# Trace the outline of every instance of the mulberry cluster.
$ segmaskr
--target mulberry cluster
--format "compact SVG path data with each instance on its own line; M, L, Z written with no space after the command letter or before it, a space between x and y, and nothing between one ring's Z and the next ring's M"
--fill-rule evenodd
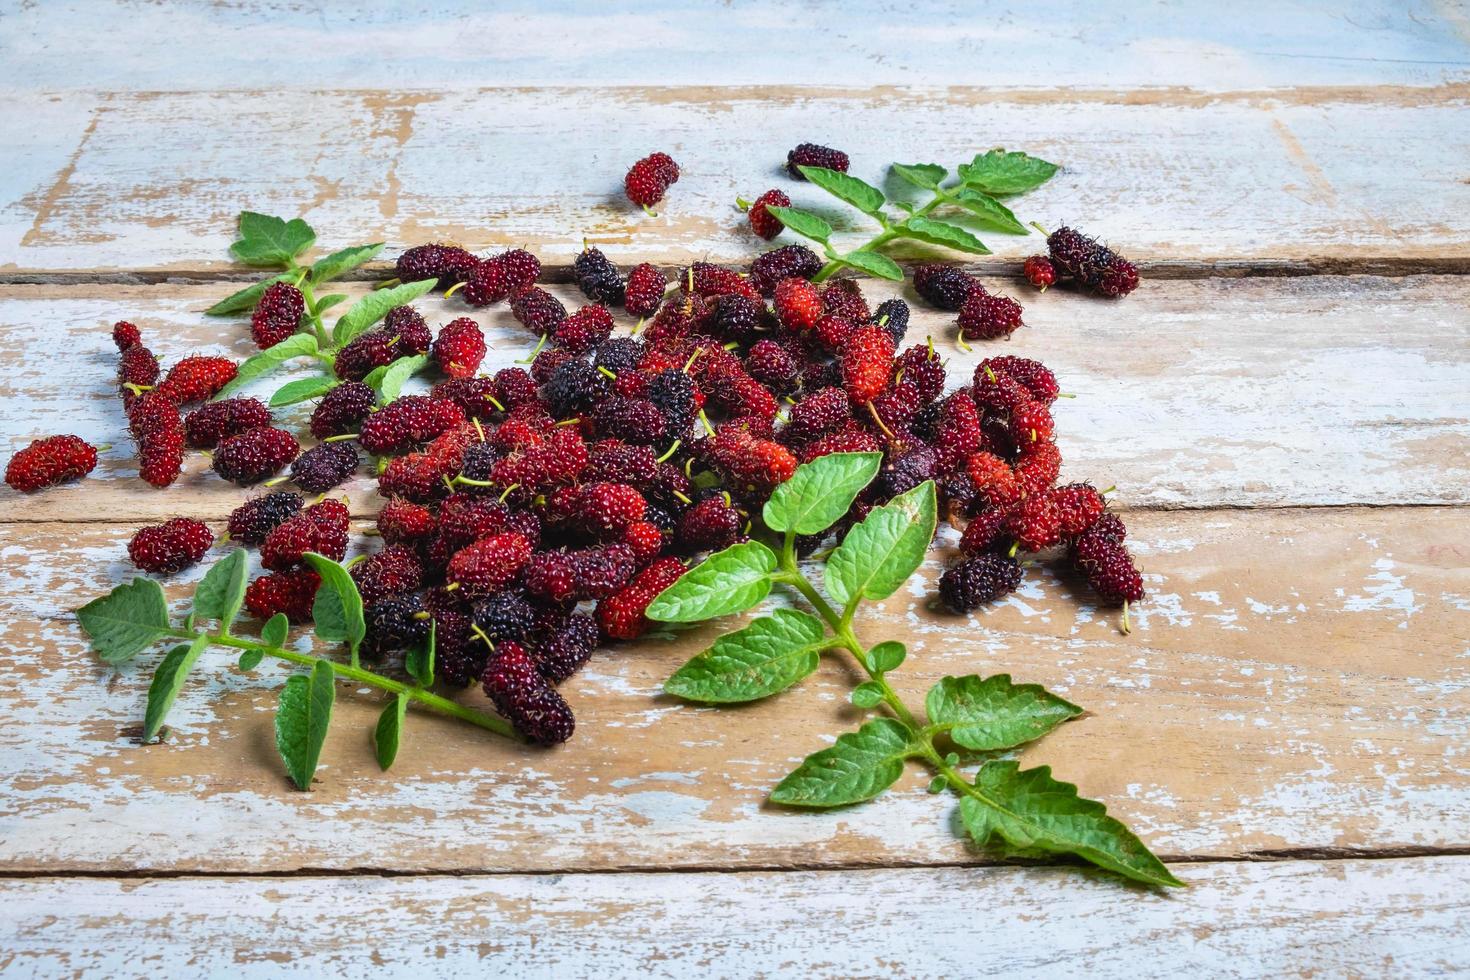
M1064 226L1049 235L1047 241L1054 278L1057 273L1073 278L1081 285L1109 298L1119 298L1132 292L1138 286L1139 276L1137 267L1117 253L1079 231Z

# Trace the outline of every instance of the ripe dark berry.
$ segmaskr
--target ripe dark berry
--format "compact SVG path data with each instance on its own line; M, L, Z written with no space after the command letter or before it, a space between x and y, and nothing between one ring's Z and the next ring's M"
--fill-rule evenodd
M816 287L804 279L792 277L784 280L777 284L774 291L774 310L781 324L789 330L796 332L812 328L822 316L821 294Z
M141 344L141 333L137 326L127 321L118 321L113 325L112 338L119 352L124 352L129 348Z
M1090 584L1103 600L1111 604L1120 604L1140 601L1144 595L1142 578L1125 546L1105 533L1094 529L1076 539L1071 545L1070 556L1075 566L1087 576Z
M542 389L541 396L549 411L559 419L567 418L591 407L611 392L606 377L584 360L578 359L568 361L558 366Z
M484 689L500 713L525 737L535 744L547 746L565 742L574 732L574 720L571 710L564 700L538 671L533 660L523 646L513 641L499 644L488 660L481 680Z
M812 279L823 267L823 260L807 246L800 244L792 244L763 253L752 262L749 272L749 280L753 287L763 294L770 295L781 281L790 278Z
M269 532L261 546L260 555L262 566L273 571L281 571L300 564L304 553L312 551L338 561L344 557L347 545L349 512L341 501L325 500L304 509Z
M1024 454L1029 444L1050 441L1054 434L1054 421L1048 408L1036 401L1028 400L1012 409L1009 426L1011 437Z
M979 555L989 550L1003 539L1008 519L1008 511L1001 508L987 507L975 513L963 531L959 546L960 551L967 556Z
M821 350L831 354L836 354L849 337L857 328L857 323L841 315L829 314L820 317L812 328L812 334Z
M437 530L437 519L433 511L427 507L398 497L391 497L379 512L377 519L377 528L386 544L411 543L421 541L433 535Z
M466 317L453 320L442 328L433 345L433 357L440 371L450 378L466 378L475 374L488 349L479 324L473 319Z
M510 296L514 297L530 289L539 277L542 269L540 261L531 253L524 249L517 248L508 250L496 257L495 261L499 263L503 271L504 282Z
M179 405L206 400L217 393L236 376L237 366L233 361L223 357L197 355L184 358L172 367L156 390Z
M322 443L301 454L291 465L291 478L303 490L312 494L324 493L347 481L357 469L360 459L357 449L349 442Z
M567 314L565 307L557 298L540 288L530 288L514 296L511 302L511 311L516 320L534 335L550 335Z
M1136 267L1113 251L1077 230L1063 226L1051 234L1047 241L1051 260L1058 270L1076 279L1080 284L1113 298L1121 297L1136 288L1139 279Z
M395 359L413 354L397 335L391 334L384 329L379 329L360 334L339 351L334 361L334 371L339 379L354 381L359 381L377 368L391 364Z
M273 476L295 459L300 450L297 440L288 431L268 426L262 426L224 439L218 445L213 454L213 469L222 478L242 486L254 484Z
M872 317L863 294L859 280L852 278L833 280L822 289L823 313L839 315L857 324L867 323Z
M1119 298L1132 292L1138 286L1139 274L1135 264L1116 256L1114 261L1106 270L1095 287L1098 293L1109 298Z
M1055 374L1038 361L1018 356L1007 355L984 359L976 369L975 377L976 383L992 375L1005 375L1020 383L1036 401L1048 405L1055 401L1060 391Z
M602 437L617 439L627 443L646 446L664 442L669 423L654 403L647 399L611 397L596 406L593 417L597 431Z
M620 534L628 525L642 519L646 504L641 494L632 487L622 484L599 482L558 489L549 502L549 511L568 527L590 535L603 536Z
M181 426L157 432L139 442L139 476L154 487L166 487L176 480L181 471L184 455L184 438Z
M946 379L946 371L943 361L930 344L912 346L904 350L897 360L896 372L904 381L914 385L921 403L926 403L935 399L943 392Z
M1023 273L1026 279L1035 287L1042 291L1054 284L1057 278L1056 270L1051 261L1046 256L1034 255L1025 260L1023 267Z
M521 405L535 402L537 397L536 383L529 373L520 367L501 369L494 374L496 398L507 410L512 410Z
M424 570L417 554L413 549L402 545L390 545L351 567L350 574L356 585L364 603L371 604L385 597L416 591L423 584Z
M189 447L199 449L212 449L223 439L260 426L270 426L273 420L269 408L258 399L241 397L206 403L188 414L183 420L186 443Z
M788 207L792 204L789 196L778 189L770 189L753 202L748 211L748 218L751 229L761 238L767 240L775 238L784 228L784 224L767 210L767 206Z
M625 298L625 286L614 264L597 248L584 245L584 249L575 259L573 267L574 278L583 294L591 301L608 306L621 305Z
M131 385L139 387L149 387L155 384L160 374L160 368L157 359L147 348L140 345L135 345L123 351L119 363L119 384L124 385ZM131 391L123 388L124 399L135 397Z
M499 257L493 257L478 264L466 275L462 295L468 304L475 307L482 307L504 300L512 294L508 284L505 265Z
M230 513L227 528L230 538L247 545L260 545L269 533L282 523L299 513L304 503L300 495L290 491L280 491L261 496L251 498Z
M727 342L746 343L753 338L765 313L764 305L745 295L731 293L716 297L711 304L709 330L716 337Z
M955 266L932 263L920 266L913 273L913 285L918 294L929 303L939 309L949 311L958 311L973 292L984 292L983 287L976 279Z
M892 339L881 328L869 326L855 331L844 344L839 358L842 368L845 390L852 401L859 404L868 402L882 392L893 372L894 345Z
M650 603L682 575L685 569L681 561L673 557L661 559L642 571L626 588L599 602L597 609L598 624L603 634L613 639L635 639L643 634L651 624L645 614Z
M874 320L880 326L893 338L895 345L902 342L909 325L910 309L902 299L894 298L882 302L874 312Z
M437 288L443 290L465 279L479 265L479 260L465 249L451 244L441 243L430 243L409 248L399 256L395 268L395 274L403 283L416 282L432 278L437 280Z
M670 431L680 434L691 425L703 403L703 396L693 379L681 371L672 369L660 372L649 382L648 397L664 414L669 421Z
M618 375L636 371L638 363L646 352L646 346L636 338L628 337L616 337L599 344L594 359L594 367L604 367Z
M525 639L533 629L535 622L535 610L524 594L518 591L508 590L494 594L475 604L473 612L473 623L493 644L508 640L517 641Z
M493 378L481 376L448 380L434 386L431 393L433 399L450 401L457 405L467 418L489 420L506 406L499 399L497 386Z
M297 331L305 311L305 301L302 292L294 285L284 282L277 282L268 287L263 293L252 314L251 327L253 340L263 350L275 346L291 336Z
M577 599L601 599L613 594L627 584L638 571L638 562L631 548L621 542L573 553L576 578L573 595Z
M396 455L407 451L416 444L427 442L466 421L463 410L453 401L421 395L401 396L370 416L362 424L358 438L364 449L376 455Z
M805 177L797 167L803 166L818 167L847 173L850 163L848 155L844 152L821 145L810 143L801 143L788 152L786 168L789 175L794 179L804 181Z
M310 433L319 440L353 431L368 415L376 401L376 392L369 386L359 381L349 381L338 385L327 392L310 417Z
M5 482L15 490L28 493L85 476L94 469L97 461L97 453L94 447L75 435L59 435L36 440L15 454L6 465Z
M709 550L714 551L725 548L740 539L745 521L743 515L721 496L711 496L689 508L680 516L675 532L675 541L682 548L690 552Z
M531 556L532 546L525 536L514 532L489 536L470 545L455 553L448 565L447 576L451 582L457 582L471 595L483 595L499 591L514 580Z
M975 291L966 300L959 312L957 320L961 336L966 340L993 339L1007 336L1023 325L1021 306L1008 297Z
M382 331L397 339L394 349L396 358L429 352L432 341L432 334L428 325L423 316L411 306L398 306L389 310L385 316Z
M601 344L609 338L614 325L612 314L603 306L594 304L585 307L562 320L553 330L552 341L557 347L579 354Z
M953 613L963 614L1013 592L1020 583L1021 567L1013 560L997 554L982 554L964 560L948 569L940 578L939 587L941 597L946 607Z
M822 389L803 399L790 410L788 423L782 433L783 438L793 443L800 443L814 439L836 428L851 417L850 404L845 392L839 388L832 387Z
M796 389L800 379L800 363L791 351L772 340L766 339L759 341L752 346L746 358L745 367L749 375L778 395L790 393Z
M162 574L171 574L197 563L214 543L214 535L206 525L196 520L185 518L174 518L162 524L142 528L134 536L128 546L129 556L134 565L145 571Z
M624 184L625 193L631 202L646 210L661 200L669 187L679 179L680 172L677 164L665 153L657 152L636 162L625 177Z
M655 266L649 263L642 263L632 269L626 286L624 303L626 311L633 316L643 318L650 316L657 312L668 284L662 272Z
M601 636L596 622L588 616L574 615L567 617L566 622L544 633L533 645L531 654L538 671L552 684L559 684L571 676L584 665L596 648Z
M310 568L299 568L264 575L252 581L246 591L244 603L252 615L265 622L278 614L284 614L292 624L299 624L311 621L314 599L320 584L320 575Z
M391 595L366 605L363 614L367 629L364 646L368 652L378 656L412 649L427 641L431 627L431 617L422 596L416 593Z

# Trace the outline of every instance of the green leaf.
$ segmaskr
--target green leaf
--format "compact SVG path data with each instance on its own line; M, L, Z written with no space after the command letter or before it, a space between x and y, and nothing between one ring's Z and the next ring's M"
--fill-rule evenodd
M918 187L932 190L938 188L941 182L947 175L948 171L943 167L936 164L915 164L907 165L894 163L890 168L893 173L908 182Z
M937 526L936 492L933 481L926 481L871 512L867 518L851 530L827 563L825 577L828 594L841 606L855 596L876 600L886 598L898 589L921 564Z
M159 582L142 576L115 588L111 592L90 602L76 612L81 626L91 639L92 648L104 662L115 665L124 663L165 635L170 627L165 597Z
M345 642L355 654L366 632L363 611L363 603L355 583L344 566L328 557L312 552L306 552L303 557L321 577L321 584L316 595L313 607L313 618L317 635L331 642Z
M309 356L319 352L315 336L309 333L297 333L248 359L239 366L236 376L213 397L216 401L228 398L255 379L273 371L289 360L301 356Z
M319 316L331 307L335 306L349 298L346 294L335 293L316 298L316 311Z
M409 700L407 694L400 692L384 709L374 729L373 738L376 757L381 769L385 771L389 769L395 760L400 743L402 729Z
M884 701L884 692L881 686L873 681L866 681L854 688L850 694L850 701L856 706L863 708L873 708Z
M876 216L886 199L880 190L855 177L839 171L818 167L798 166L799 171L812 183L867 214Z
M338 347L342 347L383 318L391 309L411 302L432 290L437 283L437 279L429 279L371 292L352 305L338 320L333 329L333 343Z
M903 644L897 641L884 641L876 645L867 651L868 663L875 672L887 672L895 669L903 663L906 657L906 650Z
M310 268L310 279L313 284L319 284L336 279L345 273L371 260L383 249L384 243L379 243L349 247L330 254L316 261Z
M243 672L253 671L264 660L264 654L261 650L255 649L247 649L241 653L238 664L239 670Z
M257 266L286 265L315 242L315 233L305 221L298 218L287 222L280 218L243 210L239 217L239 239L230 246L230 251L241 261Z
M946 676L929 690L926 700L926 712L931 724L945 726L954 742L971 750L990 751L1013 747L1034 740L1082 712L1081 708L1052 694L1037 684L1014 685L1009 675L1000 674L983 679L976 675Z
M306 401L324 394L338 384L336 379L324 376L294 380L284 385L273 394L269 402L270 407L277 408Z
M987 224L1007 233L1026 235L1031 232L1020 223L1011 210L991 196L967 187L961 187L954 194L954 203L981 219Z
M766 210L777 218L788 228L808 238L825 243L832 233L833 229L825 220L818 216L795 208L767 205Z
M721 636L713 645L686 663L664 683L665 692L693 701L709 703L736 703L756 700L780 692L813 672L818 665L820 651L834 641L827 638L821 621L806 612L779 608L769 616L757 619L738 631Z
M275 722L276 744L292 781L300 790L308 789L315 772L330 721L335 692L334 675L331 664L324 660L318 660L309 675L294 675L288 679L281 693Z
M387 365L377 384L381 402L385 404L398 398L404 383L412 376L425 368L430 362L429 354L416 354L396 360Z
M763 521L774 531L812 534L826 530L845 514L857 496L876 476L882 464L882 453L843 452L825 455L797 467L792 477L776 487L763 509Z
M872 275L892 281L902 281L904 277L902 269L894 261L879 253L865 250L857 250L840 256L839 260Z
M799 767L783 779L770 794L771 801L782 805L822 808L840 806L871 799L884 791L902 775L905 758L917 751L917 747L909 742L907 729L894 718L878 718L867 722L859 731L841 735L833 746L808 756Z
M961 164L958 168L960 179L967 185L985 193L1007 195L1026 192L1049 180L1060 169L1056 165L1021 152L1007 152L1002 149L994 149L984 154L977 154L971 164Z
M746 610L760 602L771 590L771 574L776 568L776 556L767 546L757 541L748 541L732 545L710 556L684 574L655 598L645 613L651 619L664 622L696 622Z
M261 632L261 642L265 645L278 648L283 646L288 636L290 626L288 618L282 613L276 613L263 626Z
M196 616L217 620L225 631L234 620L243 602L247 583L248 561L244 548L236 548L212 566L196 588L193 600L193 611Z
M990 250L980 240L967 230L958 226L919 215L914 215L907 219L903 226L908 237L934 244L973 254L990 254Z
M245 288L216 303L204 311L207 316L225 316L254 310L265 290L274 283L285 281L295 281L297 274L289 272L283 272Z
M190 670L209 643L208 635L200 635L190 643L177 646L167 654L156 670L150 685L145 715L143 743L152 742L162 727L167 713L172 706L185 681Z
M1048 765L1020 772L1016 761L991 761L981 767L974 787L980 798L967 795L961 800L961 815L967 831L981 845L989 844L997 837L1017 848L1033 852L1075 854L1097 865L1139 881L1157 885L1183 885L1122 822L1106 815L1104 804L1077 796L1076 786L1053 779Z
M429 636L425 644L409 651L405 657L405 670L415 681L418 686L425 688L432 686L434 682L436 635L436 625L431 619Z

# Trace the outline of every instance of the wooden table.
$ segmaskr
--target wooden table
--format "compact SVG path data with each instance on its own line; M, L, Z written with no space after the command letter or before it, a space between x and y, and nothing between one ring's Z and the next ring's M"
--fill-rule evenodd
M1425 974L1470 967L1470 285L1470 14L1457 2L1128 9L997 4L985 12L870 0L823 12L817 5L645 3L616 18L571 4L520 4L493 14L442 2L389 17L336 1L303 6L13 4L0 13L5 168L0 173L0 387L5 451L56 430L115 445L87 482L30 497L0 495L0 872L0 973L25 974L520 974L549 976L1115 974ZM1066 171L1017 206L1024 219L1083 224L1142 261L1145 285L1119 304L1007 282L1038 242L995 235L975 271L1026 302L1028 327L1003 350L1044 358L1078 397L1056 409L1066 476L1115 483L1151 591L1128 637L1068 579L1033 571L1018 596L964 620L934 616L917 589L898 593L864 632L907 640L915 654L896 678L915 697L944 673L1009 671L1086 706L1090 713L1024 753L1108 803L1192 888L1161 895L1071 868L999 866L965 845L915 772L877 803L819 816L766 807L766 790L803 755L854 721L835 662L785 696L740 711L691 708L657 695L662 680L715 631L606 650L564 688L580 719L574 743L539 753L418 713L393 771L378 772L367 737L379 700L345 688L314 790L289 788L270 735L279 672L242 676L218 650L181 695L167 744L136 744L149 671L96 663L67 612L128 575L123 544L141 523L180 513L220 521L243 495L193 462L166 493L138 481L113 388L110 322L133 319L166 361L191 351L251 353L243 325L200 316L242 273L225 254L238 209L306 216L327 246L451 238L476 248L529 244L560 278L584 235L620 262L747 261L755 250L732 202L773 185L785 148L806 139L841 144L871 181L895 159L951 164L998 143L1060 161ZM629 161L666 148L685 169L659 219L628 209L618 191ZM497 367L526 352L503 307L484 313ZM912 330L951 345L949 320L924 312ZM377 500L365 479L351 486L355 514L370 518ZM995 347L949 354L954 378ZM441 322L460 306L422 303ZM182 597L198 574L168 584Z

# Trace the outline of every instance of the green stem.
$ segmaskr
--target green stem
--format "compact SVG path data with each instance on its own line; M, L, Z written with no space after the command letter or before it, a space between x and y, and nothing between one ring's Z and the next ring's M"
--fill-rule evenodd
M942 188L935 188L933 199L904 219L904 221L889 225L885 230L855 250L871 251L893 239L901 237L907 229L907 222L910 217L927 215L940 205L952 201L954 197ZM823 282L847 263L839 258L828 262L811 280L814 284Z
M519 739L509 723L498 717L481 712L426 690L409 685L360 667L224 634L207 634L212 644L243 650L254 650L276 658L300 665L311 667L322 661L327 662L338 676L370 685L393 694L403 694L433 711L465 721L492 732L511 738ZM185 639L193 639L197 633L181 630L169 630L170 635Z
M306 308L319 349L325 350L332 345L326 333L322 319L317 307L313 289L309 276L301 280L300 288L306 303Z

